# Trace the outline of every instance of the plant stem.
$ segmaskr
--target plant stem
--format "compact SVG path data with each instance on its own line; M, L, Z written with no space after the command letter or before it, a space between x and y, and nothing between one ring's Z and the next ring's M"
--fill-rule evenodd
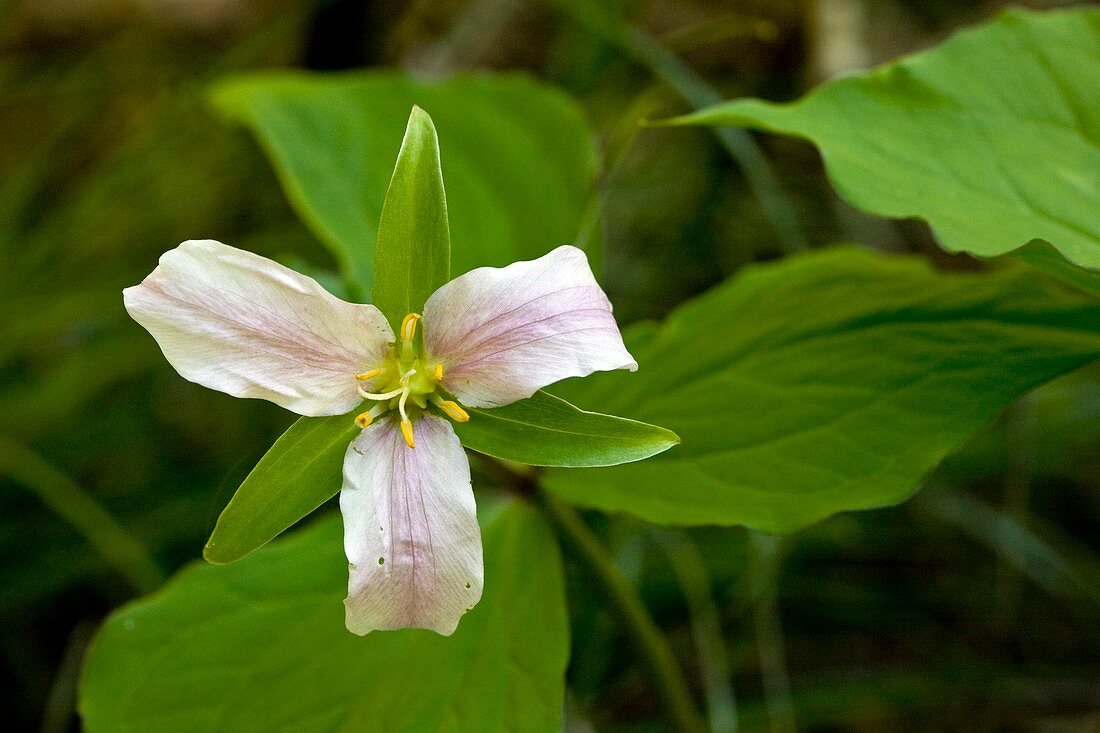
M617 17L602 6L589 0L543 0L548 4L558 8L585 29L617 47L627 55L648 68L696 111L723 101L723 97L675 54L642 30ZM750 187L759 201L765 215L788 251L803 251L808 245L791 205L784 194L770 165L748 132L736 127L713 127L712 131L740 167Z
M0 475L6 475L34 492L45 505L72 525L104 560L124 577L135 591L142 594L152 591L164 582L163 574L143 545L81 487L35 452L4 436L0 436Z
M621 615L635 643L656 678L658 692L675 727L685 733L701 733L706 729L692 699L685 677L667 641L650 616L634 589L618 569L613 559L596 536L571 506L543 492L540 496L541 504L563 538L592 572Z
M1031 493L1031 482L1033 471L1033 422L1029 399L1025 397L1016 402L1010 410L1009 428L1010 442L1013 458L1011 470L1005 478L1003 488L1004 513L1028 531L1027 517ZM996 599L992 617L992 628L997 635L1001 648L1006 648L1010 633L1018 625L1022 591L1020 574L999 554L995 570L994 590Z
M82 662L86 652L92 641L98 624L85 619L73 629L56 672L43 713L39 733L64 733L71 729L72 720L76 713L76 700Z
M945 523L955 527L984 545L1000 558L1052 596L1084 599L1100 607L1100 564L1093 553L1067 536L1060 538L1054 526L1043 526L1038 517L1021 512L1026 522L967 493L948 489L933 483L925 488L914 501L914 505Z
M650 535L665 551L669 564L677 578L687 602L695 645L704 687L711 733L737 733L739 726L735 691L731 682L731 672L717 606L713 599L710 575L699 549L686 532L665 528L650 528Z
M787 666L785 644L778 609L778 577L781 539L756 532L749 532L754 555L753 617L762 679L771 729L775 733L786 733L796 731L796 726Z

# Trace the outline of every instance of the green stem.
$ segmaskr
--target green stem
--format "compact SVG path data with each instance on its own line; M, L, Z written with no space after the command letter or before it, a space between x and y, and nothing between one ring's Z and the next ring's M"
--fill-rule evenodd
M1021 510L1023 521L965 492L951 490L931 483L916 497L914 506L955 527L983 544L1000 558L1052 596L1086 599L1100 607L1100 564L1088 548L1075 542L1068 536L1061 536L1053 525L1044 526L1039 518Z
M755 532L750 532L751 543L754 551L753 596L753 617L762 679L771 728L774 733L788 733L796 730L795 718L787 666L785 644L778 609L778 583L780 538Z
M687 603L705 694L711 733L737 733L739 725L735 691L731 684L731 672L717 606L713 600L711 578L701 552L686 532L665 528L650 528L650 536L664 549L669 564L677 578Z
M587 0L543 0L562 11L585 29L617 47L627 55L648 68L696 110L722 102L723 97L676 55L642 30L627 23L602 7ZM792 206L784 194L770 165L748 132L736 127L713 127L712 131L740 167L751 189L758 199L765 215L788 251L799 251L808 248L807 240L799 225Z
M702 733L705 727L692 699L683 673L667 641L650 616L634 589L618 569L613 559L596 536L571 506L545 493L540 495L541 503L562 537L592 572L626 623L626 627L655 676L659 693L676 728L686 733Z
M46 506L71 524L103 559L123 576L136 592L143 594L152 591L164 583L164 576L143 545L81 487L35 452L4 436L0 436L0 475L5 475L32 490Z
M1027 516L1031 493L1031 480L1033 473L1033 441L1032 416L1029 399L1025 397L1014 404L1010 411L1009 428L1010 444L1012 451L1012 469L1005 478L1003 488L1004 512L1027 531ZM991 626L1004 648L1010 633L1018 625L1022 590L1020 576L1002 556L998 554L994 580L994 589L996 600L991 621Z
M98 624L87 620L79 623L69 635L69 640L60 662L43 711L39 733L65 733L72 728L72 720L76 712L76 701L82 661L92 641Z

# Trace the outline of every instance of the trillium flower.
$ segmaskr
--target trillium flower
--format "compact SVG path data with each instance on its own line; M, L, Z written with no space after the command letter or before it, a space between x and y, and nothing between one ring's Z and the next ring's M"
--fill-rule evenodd
M303 416L335 416L365 407L354 419L362 429L346 451L340 500L350 572L345 624L354 634L416 626L449 635L482 595L483 557L468 460L450 421L470 420L464 407L494 408L520 400L557 381L602 370L638 368L623 342L608 299L595 281L583 251L564 245L536 260L473 270L443 285L426 301L422 314L408 313L395 336L385 316L373 305L347 303L326 292L316 281L263 257L210 240L186 242L162 256L158 267L140 284L123 291L128 313L154 336L171 365L188 380L235 396L266 399Z

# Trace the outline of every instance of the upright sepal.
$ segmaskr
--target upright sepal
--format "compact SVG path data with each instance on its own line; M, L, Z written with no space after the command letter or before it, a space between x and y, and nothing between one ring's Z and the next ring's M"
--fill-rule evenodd
M450 258L450 241L446 198L441 169L438 139L432 120L423 109L413 107L381 213L375 249L375 270L372 301L396 328L407 313L420 311L428 297L449 280Z

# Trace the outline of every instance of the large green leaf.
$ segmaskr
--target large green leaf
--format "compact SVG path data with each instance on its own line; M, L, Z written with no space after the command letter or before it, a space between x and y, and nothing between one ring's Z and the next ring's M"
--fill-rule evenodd
M440 165L439 145L436 131L429 115L417 106L412 111L382 209L375 248L374 277L372 301L388 319L396 332L406 314L421 311L427 298L449 279L450 245L446 197Z
M1042 270L1047 274L1064 283L1100 298L1100 269L1087 269L1076 266L1066 260L1048 243L1041 240L1036 240L1018 250L1016 256Z
M88 733L201 733L205 731L325 733L335 731L558 731L569 643L560 557L552 532L532 507L516 503L505 508L484 527L486 575L483 600L462 620L454 636L444 638L429 631L376 632L357 638L344 629L342 599L346 593L347 565L342 550L340 522L334 517L266 548L232 567L190 566L161 591L111 614L88 654L82 679L80 707Z
M635 375L599 374L566 386L569 395L617 413L666 425L682 437L681 447L644 462L596 470L547 471L544 485L571 502L672 524L741 524L767 531L791 532L838 511L894 504L916 490L923 476L1011 400L1035 386L1100 356L1100 302L1063 289L1023 268L985 274L938 273L919 258L888 256L842 247L787 258L776 264L755 266L674 312L658 331L648 327L627 341L641 368Z
M454 426L463 445L475 451L499 458L535 466L580 467L608 466L641 460L662 452L679 443L679 438L672 432L656 426L624 418L584 411L562 399L541 391L530 398L497 409L470 409L471 421Z
M272 73L232 78L213 89L212 100L217 110L251 128L270 158L291 201L301 217L333 252L346 275L358 282L364 293L370 293L375 238L384 199L410 107L418 105L430 113L439 131L442 167L446 174L454 276L480 265L502 266L517 260L535 257L576 238L595 176L593 152L581 111L563 94L520 76L462 76L441 82L421 82L391 71L321 75Z
M274 538L336 494L341 488L343 462L348 446L360 430L350 415L326 417L301 417L276 441L245 479L221 514L203 552L206 560L219 565L236 561Z
M836 190L855 206L884 216L925 218L945 249L989 257L1012 251L1036 239L1047 240L1074 264L1100 269L1100 100L1100 10L1084 8L1052 12L1010 11L983 26L959 34L931 50L882 66L868 73L829 82L793 104L778 105L750 99L727 102L679 119L680 123L748 126L805 138L818 146Z

